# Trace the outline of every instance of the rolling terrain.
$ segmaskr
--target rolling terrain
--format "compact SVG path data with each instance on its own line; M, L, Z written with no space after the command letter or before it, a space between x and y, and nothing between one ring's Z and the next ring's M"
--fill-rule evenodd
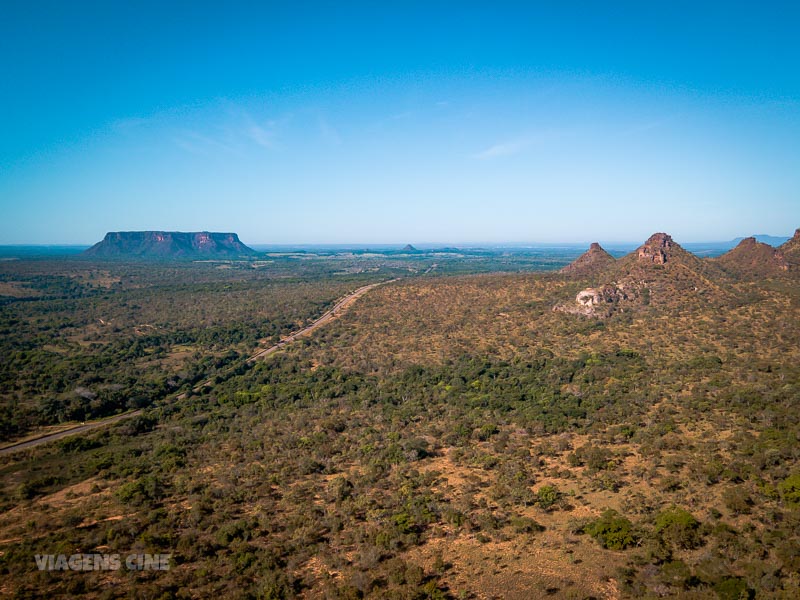
M666 234L656 234L627 256L610 260L597 248L563 273L491 273L412 276L369 289L339 317L237 369L197 370L197 380L182 383L186 398L166 397L113 427L0 458L0 532L4 594L22 596L115 598L128 596L278 598L795 598L800 592L800 416L800 278L792 260L797 237L779 249L789 267L773 269L774 254L747 240L720 259L698 259ZM298 318L313 324L343 295L327 276L280 286L262 274L189 269L205 293L207 316L224 317L230 296L249 299L242 309L260 306L267 323L279 317L290 299ZM172 552L169 572L38 572L32 558L37 552ZM176 333L196 320L179 300L153 307ZM207 351L222 356L231 346L241 358L266 335L220 338ZM42 313L7 312L22 301L6 306L6 329L44 323ZM130 304L140 288L157 297L159 286L138 287L124 280L119 300ZM591 312L556 310L589 291ZM273 348L293 330L288 325L270 329ZM245 314L235 311L220 321L220 334ZM113 291L113 268L102 281ZM186 370L197 360L188 355L180 368Z

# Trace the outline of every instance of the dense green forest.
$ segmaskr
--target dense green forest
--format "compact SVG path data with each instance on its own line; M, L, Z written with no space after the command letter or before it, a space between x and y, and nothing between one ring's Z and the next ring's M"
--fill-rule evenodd
M95 275L69 276L72 265L6 274L5 283L20 281L37 295L3 305L3 389L6 434L81 414L116 392L127 401L98 415L143 405L144 413L87 436L77 436L0 458L0 567L3 593L13 597L290 598L796 598L800 593L800 288L792 277L763 280L720 278L716 293L682 297L654 291L650 300L603 320L555 312L552 306L588 284L551 274L422 274L377 287L326 327L253 365L242 360L264 340L272 341L322 313L336 299L364 282L391 279L402 272L394 267L336 276L319 264L316 273L201 266L92 266ZM39 572L34 554L162 552L173 554L170 571ZM195 381L217 374L214 385L178 399Z

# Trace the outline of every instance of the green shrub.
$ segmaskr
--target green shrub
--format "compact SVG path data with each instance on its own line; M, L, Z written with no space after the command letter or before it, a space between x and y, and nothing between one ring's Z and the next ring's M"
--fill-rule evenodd
M499 429L496 424L483 424L478 431L477 436L480 441L485 441L498 433Z
M553 506L560 498L561 495L555 486L547 485L543 485L536 493L536 499L540 506L542 508L546 510Z
M590 535L599 542L605 548L613 550L622 550L633 545L638 541L638 537L635 532L631 521L624 517L619 515L616 511L609 509L604 512L602 516L585 527L584 531Z
M723 500L727 508L732 511L732 513L737 515L750 514L753 501L747 491L739 486L726 490L723 494Z
M656 517L655 526L656 531L662 538L666 542L674 545L680 548L689 549L698 547L703 542L699 532L700 523L688 511L675 507L661 513Z
M664 563L661 567L659 579L663 582L674 587L684 588L689 587L692 582L692 576L690 568L682 560L674 560Z
M793 507L800 507L800 473L790 476L778 485L778 491L786 504Z
M754 597L753 591L749 589L746 582L743 578L733 577L728 577L721 580L714 585L714 590L721 600L747 600Z
M519 516L511 518L510 522L516 533L537 533L543 531L546 529L533 518Z

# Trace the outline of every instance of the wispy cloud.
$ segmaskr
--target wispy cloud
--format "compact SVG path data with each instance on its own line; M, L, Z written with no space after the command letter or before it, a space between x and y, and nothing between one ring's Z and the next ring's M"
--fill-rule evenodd
M173 141L175 145L184 150L193 154L207 155L207 154L223 152L229 154L235 154L239 153L239 149L234 145L225 141L218 136L208 135L197 131L187 130L183 130L173 136Z
M511 140L495 144L473 155L474 158L484 160L504 156L509 156L517 154L521 152L531 145L531 140Z
M224 113L175 131L172 137L175 144L183 150L196 154L224 153L242 155L254 147L271 151L278 147L278 131L281 121L256 117L239 107L229 108Z
M274 148L275 142L274 140L275 136L273 128L268 129L257 124L253 123L244 132L247 137L261 147L270 149Z
M656 120L642 123L617 132L617 137L625 137L647 132L662 127L667 121L663 119L661 120Z
M573 132L566 130L551 130L509 139L496 143L483 150L476 153L472 154L472 158L483 160L488 160L496 158L512 156L524 152L532 147L573 135Z
M233 138L241 136L253 143L263 148L272 149L275 147L277 121L273 119L261 120L254 117L247 111L241 109L238 111L238 120L229 126L229 130Z

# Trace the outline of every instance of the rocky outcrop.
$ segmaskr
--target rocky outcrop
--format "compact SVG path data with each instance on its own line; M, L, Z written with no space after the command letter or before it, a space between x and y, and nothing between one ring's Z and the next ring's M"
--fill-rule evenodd
M742 276L751 277L766 277L781 274L789 270L789 265L781 249L757 241L755 237L750 237L742 240L736 247L714 260L726 271Z
M554 310L570 313L603 318L618 312L643 309L650 305L690 311L693 305L722 300L727 294L717 282L718 276L726 276L719 267L701 259L684 249L665 233L654 233L646 242L629 254L614 261L605 269L593 276L598 285L582 290L575 298L557 305Z
M612 278L626 281L635 280L648 281L663 279L664 283L677 282L678 278L684 279L684 283L691 286L705 279L710 273L709 263L702 260L676 243L671 236L665 233L654 233L644 243L631 253L617 260L612 271Z
M655 233L641 246L636 251L637 259L642 262L663 265L669 261L675 244L670 235L663 233Z
M108 232L103 240L85 251L83 255L88 257L109 258L159 258L163 259L176 258L235 258L255 255L257 252L243 244L235 233L145 231L135 232Z
M630 287L623 283L614 283L595 288L587 288L578 292L574 300L558 304L552 309L555 311L603 318L609 316L618 309L623 308L619 304L636 299L636 294Z
M560 273L576 277L580 277L594 275L604 270L614 263L615 259L597 243L592 243L587 251L570 264L560 270Z
M782 253L789 264L795 267L800 267L800 228L795 231L795 232L793 237L777 248L782 252Z

